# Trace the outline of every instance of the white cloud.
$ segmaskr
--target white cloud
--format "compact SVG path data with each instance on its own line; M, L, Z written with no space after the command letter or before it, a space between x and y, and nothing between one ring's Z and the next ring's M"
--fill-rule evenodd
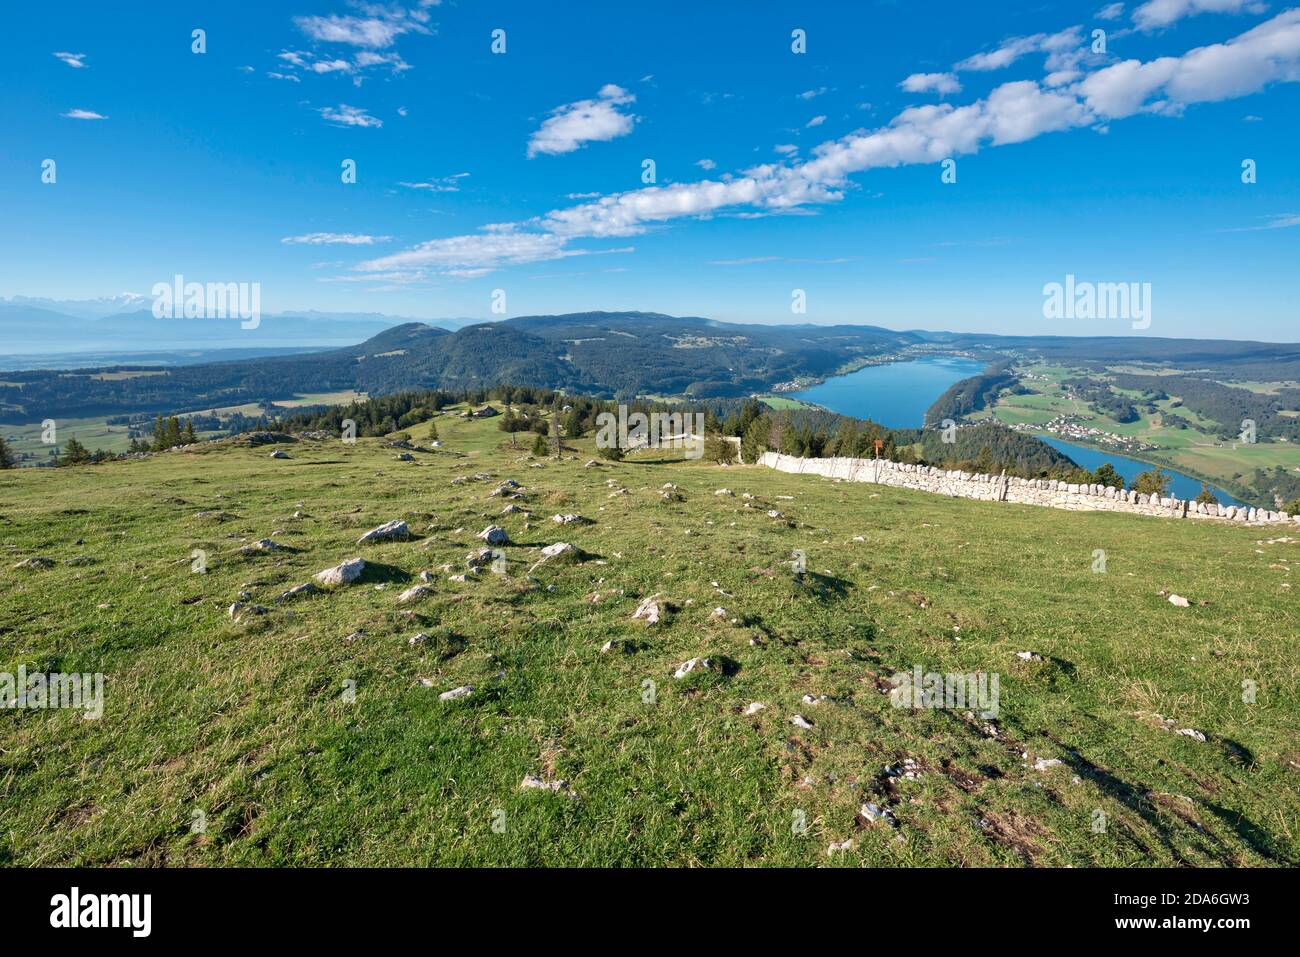
M299 77L297 75L280 73L272 71L266 74L268 78L292 82L297 83L301 82Z
M706 158L696 161L695 165L704 170L707 171L713 170L717 165L715 161Z
M1267 9L1267 4L1256 0L1148 0L1133 11L1133 22L1138 29L1147 32L1166 27L1186 17L1206 13L1259 13Z
M346 60L335 59L333 60L318 60L310 64L308 68L312 72L320 74L334 72L350 72L353 66Z
M392 237L388 236L375 236L360 234L323 232L317 232L297 236L285 237L281 239L281 243L293 245L297 244L312 245L371 245L377 242L384 242L391 241Z
M630 133L637 118L630 114L621 113L618 108L633 103L636 97L614 84L607 84L600 89L597 99L582 100L556 108L529 139L527 153L530 159L540 153L557 155L574 151L587 142L611 140Z
M1122 15L1125 5L1123 2L1114 2L1106 5L1096 12L1095 16L1098 20L1107 21L1111 21L1117 19Z
M973 154L985 148L1024 142L1048 133L1090 127L1147 108L1173 115L1185 104L1248 94L1276 81L1300 82L1300 10L1289 11L1227 42L1144 63L1129 61L1097 70L1082 81L1053 89L1030 79L1003 83L983 99L961 106L943 103L906 108L884 127L854 133L816 146L811 159L765 163L721 179L654 186L600 197L519 222L486 227L478 233L429 241L406 251L360 264L356 269L366 274L400 269L431 270L448 275L477 275L509 265L590 253L572 245L583 240L634 236L673 220L721 215L751 218L777 214L807 214L809 206L840 201L853 186L851 176L870 170L939 162L947 158ZM1035 49L1051 52L1065 50L1074 29L1036 40ZM1259 228L1283 228L1299 224L1288 215Z
M1126 60L1090 74L1078 87L1090 109L1104 117L1121 118L1140 112L1177 112L1192 103L1221 101L1255 92L1274 82L1300 82L1300 9L1289 10L1226 42L1199 47L1177 57L1163 57L1149 62Z
M65 118L81 120L106 120L108 117L95 112L82 109L72 109L60 115Z
M957 76L952 73L917 73L909 76L898 85L907 92L919 93L932 91L942 95L960 92L962 88Z
M817 88L808 90L798 94L797 95L799 99L808 100L824 94L829 90L824 86Z
M52 55L73 68L85 68L86 64L82 62L87 55L83 53L55 52Z
M338 107L329 107L319 108L318 111L324 119L337 125L362 127L363 128L377 128L382 126L381 120L368 114L364 109L351 106L341 103Z
M775 151L784 155L791 156L798 152L798 146L794 144L777 144L774 148Z
M805 128L813 128L821 125L826 121L827 117L824 115L818 115L809 120Z
M396 111L398 115L404 117L408 115L408 109L403 106L399 106Z

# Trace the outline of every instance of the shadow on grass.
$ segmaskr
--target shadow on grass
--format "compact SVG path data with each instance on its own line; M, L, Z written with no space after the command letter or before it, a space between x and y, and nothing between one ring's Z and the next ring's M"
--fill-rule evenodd
M1049 733L1048 737L1064 751L1064 763L1081 776L1087 776L1108 796L1123 804L1142 818L1155 833L1172 856L1181 863L1186 863L1172 841L1170 829L1165 825L1145 791L1139 790L1108 771L1092 763L1076 750L1065 745ZM1291 865L1295 863L1272 835L1243 815L1209 802L1201 803L1234 832L1243 843L1257 854L1273 863ZM1226 863L1233 864L1236 850L1227 844L1217 835L1205 830L1199 830L1200 835L1214 842L1219 847L1219 857Z
M806 572L801 575L795 575L795 581L802 589L821 601L834 600L841 600L847 597L850 590L856 586L851 580L814 572Z
M405 583L413 580L414 576L410 573L396 566L366 560L366 566L357 582L363 584L390 583Z

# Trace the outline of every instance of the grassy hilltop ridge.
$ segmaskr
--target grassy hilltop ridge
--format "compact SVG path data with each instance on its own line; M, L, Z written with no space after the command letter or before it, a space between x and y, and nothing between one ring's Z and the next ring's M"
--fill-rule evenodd
M1291 577L1300 546L1273 530L994 504L685 460L664 452L585 469L592 442L575 440L563 461L533 459L490 421L437 418L441 448L403 462L377 439L282 444L290 459L227 444L86 468L0 472L0 671L104 672L106 713L97 722L68 711L0 711L0 863L12 865L1040 865L1279 865L1300 863L1300 615ZM891 707L887 678L918 665L925 671L999 674L997 735L962 712ZM495 522L509 531L506 572L455 583L480 530ZM372 564L363 583L276 603L281 593L356 555ZM409 522L413 540L360 546L360 534L393 518ZM672 607L659 625L631 620L639 601L658 592ZM583 549L584 562L533 564L558 540ZM726 669L673 678L683 661L706 655ZM566 782L570 794L519 788L525 775ZM434 573L426 599L399 604L422 570ZM243 591L267 614L226 614ZM522 500L490 495L507 478L523 484ZM269 537L283 550L242 555L240 546ZM866 802L890 811L895 823L858 818ZM12 568L36 554L57 562L45 571ZM441 691L474 685L469 698L442 703ZM193 550L207 552L208 574L191 572ZM555 513L578 513L590 524L553 524ZM806 553L808 574L793 574L794 551ZM1257 701L1242 702L1245 680L1257 683ZM829 844L852 839L852 849L828 857ZM1106 573L1093 572L1095 549L1106 552ZM1161 591L1188 597L1191 607L1174 607ZM680 502L661 497L666 482L679 486Z

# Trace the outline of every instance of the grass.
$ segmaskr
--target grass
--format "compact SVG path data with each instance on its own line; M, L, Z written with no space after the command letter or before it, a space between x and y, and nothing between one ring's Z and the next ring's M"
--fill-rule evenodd
M0 710L0 863L15 865L1038 865L1042 866L1281 865L1300 862L1300 671L1294 651L1300 620L1289 574L1300 554L1273 531L991 504L657 456L587 468L589 439L560 461L533 461L490 422L438 418L444 448L406 464L376 440L293 444L286 460L231 445L88 468L0 473L0 669L105 673L105 715L96 722L67 711ZM885 679L919 664L925 670L1000 675L999 736L988 737L960 711L892 708ZM510 530L507 573L453 584L482 527L495 521ZM284 590L355 554L373 564L362 584L277 605ZM360 533L394 517L410 522L416 540L357 546ZM563 539L589 553L584 563L531 568L543 546ZM674 610L656 627L631 620L639 600L661 592ZM500 516L505 500L488 495L506 477L525 485L524 514ZM728 672L674 680L674 668L697 655L728 662ZM422 569L434 572L433 595L412 606L396 602ZM243 591L270 611L240 624L225 612ZM567 781L576 796L519 789L526 774ZM865 801L889 808L898 826L854 821ZM286 550L245 557L238 546L269 536ZM911 758L923 772L915 781L887 776L884 769ZM464 701L440 703L438 693L468 683L478 690ZM44 572L11 568L38 553L59 563ZM1155 714L1206 734L1204 743L1164 728ZM574 511L594 522L560 529L549 516ZM827 858L828 843L853 838L853 850ZM671 480L685 500L665 503L658 490ZM194 550L207 552L207 575L190 571ZM802 579L789 564L796 549L808 557ZM1162 589L1189 597L1191 608L1171 606ZM1242 702L1244 680L1258 683L1256 703ZM482 472L494 478L452 485L453 477ZM1106 551L1106 573L1093 572L1095 549ZM628 651L600 652L609 639L623 639ZM813 719L810 731L789 723L796 712Z
M55 436L60 449L70 437L76 437L83 445L92 450L99 448L110 452L126 452L130 443L129 428L125 425L108 425L105 416L58 420ZM43 427L39 421L20 425L10 424L0 424L0 434L11 439L10 446L15 452L35 455L37 462L45 461L56 447L42 442Z
M758 397L760 401L769 407L777 410L790 409L800 409L813 407L810 404L802 400L790 398L785 396L771 395L762 395Z
M59 420L57 437L59 449L71 437L75 437L90 450L102 449L107 452L120 453L127 451L130 445L129 427L125 425L109 425L105 416ZM20 425L0 423L0 436L11 437L10 445L16 453L34 454L37 462L46 461L54 447L42 442L43 427L39 421ZM306 393L272 403L279 408L290 409L306 406L343 404L366 398L366 394L351 389L332 392ZM250 416L259 416L264 410L256 403L247 403L240 405L181 413L182 417L191 414L232 414L238 412ZM166 374L162 372L100 373L97 378L125 378ZM147 439L152 435L152 419L142 426ZM204 432L203 436L210 436L216 433Z

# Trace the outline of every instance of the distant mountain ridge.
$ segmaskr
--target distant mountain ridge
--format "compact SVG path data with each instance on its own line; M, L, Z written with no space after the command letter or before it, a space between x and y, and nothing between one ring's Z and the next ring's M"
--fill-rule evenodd
M379 313L302 310L263 314L256 329L243 329L238 319L158 319L153 316L151 298L125 294L118 297L84 300L57 300L19 296L0 300L0 368L5 354L16 355L100 352L149 352L190 349L266 349L310 347L324 350L363 340L402 322L423 321ZM474 320L457 319L432 323L454 327Z
M161 375L96 377L94 369L6 371L0 390L0 422L129 413L181 412L287 398L299 394L354 390L376 395L415 389L475 389L505 384L568 390L604 399L648 395L708 398L749 395L798 378L830 375L852 362L898 354L914 347L954 350L995 358L1026 352L1088 364L1115 360L1214 363L1240 377L1300 379L1300 345L1146 338L1008 337L895 331L868 325L819 326L742 324L637 311L527 316L471 325L452 331L416 320L372 331L358 344L306 353L235 359L166 367ZM104 366L100 370L158 369L156 364Z
M304 393L352 389L373 394L424 388L468 389L501 384L535 385L609 397L645 394L716 396L743 395L801 375L827 375L855 358L884 354L917 341L914 336L866 326L771 326L728 324L697 317L675 317L645 312L597 312L517 318L468 326L453 332L421 322L408 322L379 331L356 345L305 354L197 364L166 369L163 375L103 380L84 369L72 377L49 369L6 373L7 386L0 387L0 418L94 415L127 412L170 412L228 406Z

